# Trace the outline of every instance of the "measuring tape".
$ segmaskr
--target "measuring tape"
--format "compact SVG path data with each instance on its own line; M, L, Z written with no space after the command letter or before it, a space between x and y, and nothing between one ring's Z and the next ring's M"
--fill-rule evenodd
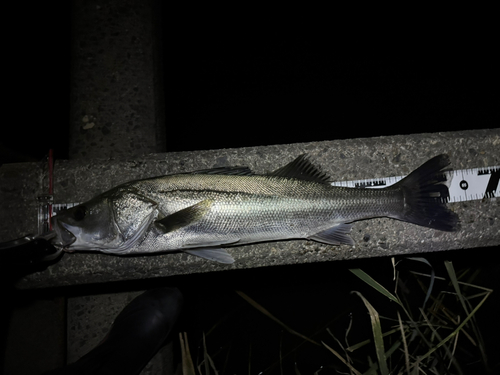
M500 177L500 166L495 166L491 167L466 169L445 172L449 192L449 196L446 201L449 202L459 202L484 199L485 198L496 198L500 196L500 192L498 188ZM406 176L397 176L380 178L333 182L332 186L363 188L384 188L392 185L404 178ZM38 217L39 221L39 234L46 233L49 229L49 204L52 210L52 216L55 216L61 210L73 207L80 203L52 204L52 196L48 196L49 199L41 201Z
M476 200L487 198L496 198L500 196L500 192L498 188L500 177L500 166L492 166L494 167L464 169L445 172L449 192L449 196L446 202L458 202ZM406 176L396 176L394 177L387 177L381 178L346 181L332 182L333 186L365 188L384 188L392 185L404 178Z

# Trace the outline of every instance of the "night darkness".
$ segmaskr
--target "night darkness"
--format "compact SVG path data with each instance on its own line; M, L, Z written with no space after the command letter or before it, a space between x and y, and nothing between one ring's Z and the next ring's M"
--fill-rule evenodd
M203 15L198 16L188 13L177 18L163 8L163 30L166 104L167 151L175 151L277 144L345 138L498 127L499 94L496 86L498 65L492 33L485 21L481 28L456 24L440 28L409 26L404 33L400 24L384 31L371 25L361 28L352 25L325 25L312 28L270 20L251 23L236 19L232 22ZM57 158L67 158L67 148L69 112L71 22L69 1L62 5L31 4L29 14L23 13L22 26L7 42L12 72L4 73L13 81L4 118L4 129L10 131L1 138L1 162L35 161L43 159L52 147Z
M283 23L274 19L246 21L236 18L229 22L226 16L198 15L164 6L162 10L167 151L182 151L279 144L389 135L494 128L499 128L498 52L498 32L484 20L473 25L469 22L443 23L443 19L410 24L405 18L397 24L383 26L382 20L368 24L360 20L338 24L338 20L330 23L316 22L315 27L298 22ZM12 68L3 71L9 83L0 148L0 163L44 161L49 149L54 149L55 159L66 159L68 155L68 135L71 52L71 1L53 2L32 2L26 10L21 6L9 13L18 23L5 38L5 57ZM283 267L277 279L275 269L243 270L233 273L235 283L246 290L260 290L263 305L276 311L280 308L289 309L287 318L301 320L292 314L299 293L307 311L307 303L332 304L323 297L334 280L341 280L353 265L374 272L380 268L392 275L388 259L383 259L384 265L374 259L350 262ZM200 309L206 308L205 301L222 304L227 295L213 292L204 296L197 287L202 284L229 289L225 275L191 275L200 296ZM485 269L484 279L499 286L497 261L493 249L480 249L485 257L473 261ZM468 250L454 252L456 265L467 265L472 261ZM246 305L231 291L232 298L238 299L229 319L235 318ZM428 256L442 265L448 254L436 253ZM222 311L208 309L212 315L226 313ZM157 280L145 280L148 286ZM283 299L274 298L276 294L284 295ZM172 282L186 279L174 277ZM255 287L256 273L259 281Z

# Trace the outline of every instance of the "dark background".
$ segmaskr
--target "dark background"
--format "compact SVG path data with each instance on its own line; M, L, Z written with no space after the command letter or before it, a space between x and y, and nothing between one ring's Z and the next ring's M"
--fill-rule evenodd
M206 149L327 140L331 139L497 127L499 98L497 79L499 62L496 56L496 28L485 19L471 22L474 16L418 19L412 22L407 19L393 20L361 19L355 14L339 14L330 22L294 20L285 23L286 16L243 19L238 12L231 18L214 10L208 13L170 7L163 4L162 9L166 101L167 151ZM5 70L7 99L4 103L3 134L0 140L1 162L33 161L43 159L52 147L57 158L68 158L67 146L69 113L71 24L70 13L71 1L45 4L35 2L25 9L20 5L7 12L16 24L5 38L4 55L9 67Z
M328 22L321 21L306 23L302 18L283 23L284 15L244 22L237 13L231 21L224 15L193 14L191 10L174 10L166 6L162 9L166 101L167 151L177 151L263 145L359 137L499 127L498 45L496 25L484 18L487 10L478 15L464 14L459 17L445 13L410 21L404 15L397 21L386 22L375 17L369 22L353 14L337 14ZM22 2L4 14L12 23L4 37L3 55L8 67L2 71L5 76L2 135L0 139L0 163L44 160L51 147L59 159L67 158L71 54L70 0L46 3L36 2L26 7ZM223 300L236 287L240 287L280 317L305 321L319 319L318 315L297 315L293 309L300 305L305 312L326 304L337 313L346 309L344 295L330 303L329 293L338 288L348 294L356 280L346 271L350 267L360 267L375 275L377 271L385 278L393 275L389 259L369 259L354 262L279 268L279 280L275 269L246 270L233 275L229 286L224 275L204 275L190 277L200 295L200 310L224 317ZM443 259L453 259L457 268L469 266L482 269L480 286L499 286L497 248L461 251L429 254L429 261L442 269ZM493 353L497 344L491 328L499 325L491 300L484 308L481 322ZM233 317L239 317L241 305L235 304ZM299 322L287 321L297 330ZM341 329L348 324L347 320L339 323Z

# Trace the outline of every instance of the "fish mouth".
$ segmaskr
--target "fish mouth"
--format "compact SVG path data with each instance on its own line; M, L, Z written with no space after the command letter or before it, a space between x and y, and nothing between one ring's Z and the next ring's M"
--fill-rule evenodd
M58 222L57 218L53 218L52 221L53 227L56 234L55 238L52 242L55 246L63 248L67 248L76 241L77 237L69 230L63 222Z

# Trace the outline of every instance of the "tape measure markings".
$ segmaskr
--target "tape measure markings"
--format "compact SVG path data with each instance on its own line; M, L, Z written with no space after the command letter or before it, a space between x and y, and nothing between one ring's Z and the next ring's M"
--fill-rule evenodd
M479 200L485 198L495 198L500 196L500 192L498 188L500 177L500 166L492 166L494 167L474 168L459 170L454 170L446 172L449 195L447 202L458 202L474 200ZM406 176L395 176L393 177L386 177L380 178L332 182L333 186L365 188L382 188L391 186Z

